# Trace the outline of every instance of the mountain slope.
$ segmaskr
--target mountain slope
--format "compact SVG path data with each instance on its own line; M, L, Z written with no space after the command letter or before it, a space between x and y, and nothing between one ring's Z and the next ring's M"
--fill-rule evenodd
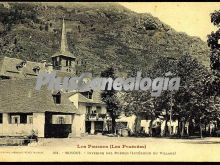
M111 65L117 66L120 71L128 72L132 70L141 70L146 71L159 59L165 57L174 58L178 58L187 53L198 59L202 63L207 66L209 65L209 50L206 43L198 38L189 36L184 33L179 33L150 14L138 14L123 7L116 3L96 3L92 4L82 3L62 3L62 5L55 3L11 3L9 8L2 6L0 8L0 56L6 56L38 61L45 59L50 60L50 57L59 49L61 30L61 20L65 17L67 30L69 49L80 59L87 60L88 70L98 73L107 67Z

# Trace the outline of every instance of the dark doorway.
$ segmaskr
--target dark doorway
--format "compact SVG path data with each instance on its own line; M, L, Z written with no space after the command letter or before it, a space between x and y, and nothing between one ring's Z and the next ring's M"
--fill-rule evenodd
M86 121L86 125L85 123L86 127L85 128L87 133L90 133L91 129L91 121Z
M54 113L46 112L45 115L45 137L48 138L67 138L72 131L72 124L64 124L64 122L62 118L60 118L58 119L58 123L56 124L52 124L52 115L55 114L61 114L59 113Z
M95 132L98 133L102 133L103 129L103 121L96 121L95 124Z

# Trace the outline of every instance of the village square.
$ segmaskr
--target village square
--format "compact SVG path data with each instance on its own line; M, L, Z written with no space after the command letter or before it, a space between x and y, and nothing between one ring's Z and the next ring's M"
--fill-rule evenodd
M88 60L80 59L76 56L74 50L70 50L68 42L69 37L66 28L66 24L69 20L65 17L60 17L57 25L61 33L55 32L60 39L59 41L52 40L59 43L59 50L54 54L50 54L49 60L38 60L32 61L22 58L9 57L4 55L0 57L0 143L1 147L18 145L46 147L51 146L71 146L79 149L84 148L96 149L100 148L119 149L146 149L149 144L164 146L169 147L170 143L175 143L176 149L185 145L191 147L194 143L201 147L208 144L219 144L220 127L219 126L220 115L219 80L217 74L208 70L190 55L190 52L184 52L180 58L168 57L164 55L165 57L156 60L155 65L146 72L142 72L140 68L133 68L128 72L119 72L120 67L113 63L101 71L99 75L93 75L88 70ZM141 28L137 26L142 23L140 17L134 27L140 30L145 30L149 32L149 36L153 35L152 31L156 33L155 25L150 23ZM208 45L213 49L217 49L216 42L212 41L219 39L213 34L209 36ZM218 69L218 65L211 60L212 70ZM79 24L75 30L81 33ZM82 81L85 85L80 87L77 87ZM89 76L82 77L85 72ZM92 84L85 86L88 81ZM168 33L165 27L161 26ZM191 45L190 49L195 48Z

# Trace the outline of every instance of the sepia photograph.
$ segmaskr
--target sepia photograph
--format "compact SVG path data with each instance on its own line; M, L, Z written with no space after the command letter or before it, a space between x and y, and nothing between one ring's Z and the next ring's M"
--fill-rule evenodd
M190 162L215 162L220 161L219 153L220 149L220 2L69 2L0 2L0 162L52 162L56 161L63 162L173 162L181 161Z

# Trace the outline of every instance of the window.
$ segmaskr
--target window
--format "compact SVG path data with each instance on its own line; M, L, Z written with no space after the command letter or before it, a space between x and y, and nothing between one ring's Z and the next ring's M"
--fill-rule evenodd
M33 122L33 116L31 115L27 115L27 122L28 124L32 124Z
M86 106L86 112L87 114L91 114L92 106Z
M19 69L23 67L26 66L27 61L25 60L16 65L17 70L21 70Z
M68 66L68 60L66 60L66 66Z
M0 114L0 124L4 123L3 122L3 116L1 112Z
M97 113L101 113L101 107L99 106L96 107Z
M72 115L64 115L58 114L60 115L52 115L52 119L51 124L72 124Z
M18 115L14 115L16 116L11 116L11 123L14 124L20 124L20 116Z
M61 104L61 93L59 91L57 94L53 94L53 99L55 104Z
M23 67L19 64L17 64L16 67L17 70L21 70L19 69Z
M39 66L35 66L33 69L34 72L38 74L39 73L40 67Z
M88 98L91 99L92 99L92 92L88 92Z
M65 120L63 116L60 116L56 119L58 119L57 122L57 124L65 124Z
M59 62L57 61L55 61L55 66L59 66Z
M93 91L88 91L90 92L82 92L81 94L87 98L89 99L93 99L92 98Z
M55 66L59 66L61 63L60 59L57 57L56 57L52 59L53 61L53 65Z
M171 134L173 134L174 128L175 127L171 126Z
M13 113L9 114L9 123L14 124L22 124L33 123L33 117L32 119L33 114L31 113Z

